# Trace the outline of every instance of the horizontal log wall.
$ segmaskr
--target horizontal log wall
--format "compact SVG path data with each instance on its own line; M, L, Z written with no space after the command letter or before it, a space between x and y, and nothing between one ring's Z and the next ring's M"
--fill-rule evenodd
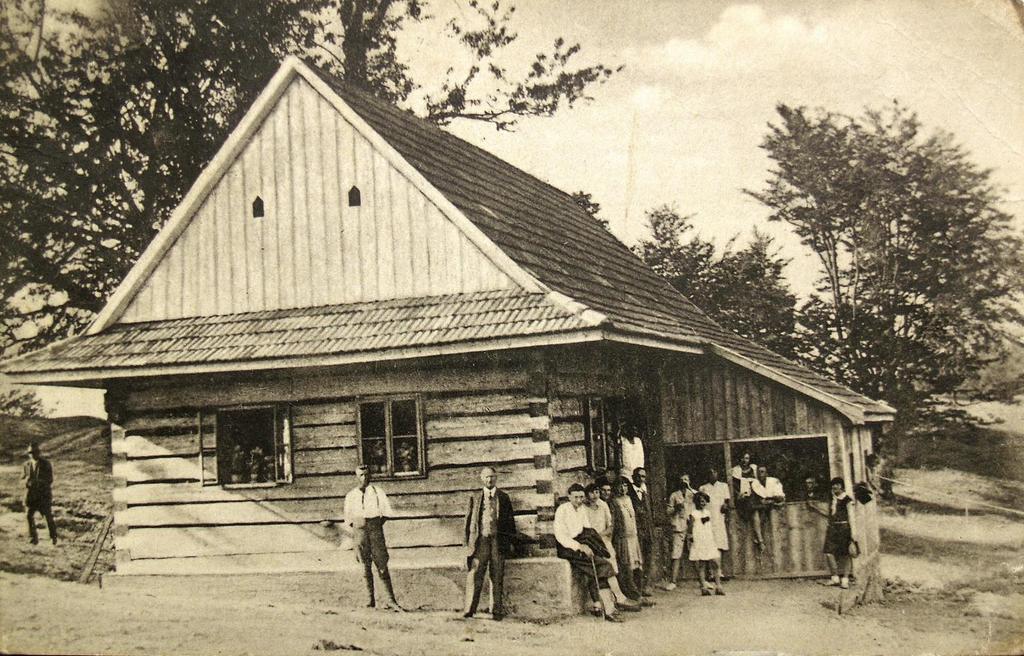
M555 397L549 405L551 416L551 427L550 432L553 455L552 460L555 474L554 485L555 496L560 498L566 496L569 486L576 482L585 485L591 481L587 458L582 397Z
M120 480L115 492L115 534L119 560L327 550L337 547L319 525L325 520L342 522L344 495L357 484L353 472L357 462L357 396L328 397L329 392L347 388L372 376L358 374L349 378L323 379L271 379L197 388L191 385L162 386L125 392L126 417L123 427L115 427L115 448L119 455L114 474ZM381 387L400 395L416 394L421 403L428 467L427 476L377 482L390 497L397 516L385 525L390 548L455 546L462 543L463 517L471 493L480 488L479 468L491 464L499 473L499 486L511 495L519 531L538 537L538 508L544 515L552 507L550 458L537 457L548 429L546 399L517 384L518 374L499 368L489 373L486 368L463 372L462 386L485 381L483 389L455 393L444 388L459 377L451 368L436 377L411 373L401 388L395 377L377 376L375 388L363 390L375 394ZM207 479L216 460L214 407L191 404L203 398L222 407L258 403L282 404L290 413L294 482L268 487L225 487L201 484L199 420L202 416ZM297 392L309 395L306 400L288 396Z

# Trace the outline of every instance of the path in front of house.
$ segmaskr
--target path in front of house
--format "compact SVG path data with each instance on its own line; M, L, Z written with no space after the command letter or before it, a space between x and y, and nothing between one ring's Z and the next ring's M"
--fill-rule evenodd
M861 607L840 617L830 608L836 591L809 581L728 582L726 597L700 597L692 585L656 595L657 607L628 616L623 624L611 624L586 616L546 625L484 619L462 620L456 613L436 612L394 613L328 605L281 604L269 599L205 598L201 585L188 597L168 595L156 587L147 592L119 592L39 577L2 573L0 577L0 648L3 652L234 654L307 654L333 650L379 654L707 654L731 650L818 654L1011 653L1024 649L1024 642L1009 642L1018 625L1012 619L963 617L963 605L932 595L894 595L884 604Z

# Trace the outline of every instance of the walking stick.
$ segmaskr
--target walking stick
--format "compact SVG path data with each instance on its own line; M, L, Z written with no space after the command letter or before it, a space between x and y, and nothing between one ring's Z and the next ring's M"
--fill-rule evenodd
M596 569L596 563L593 554L590 557L590 561L592 566L592 570L594 577L594 583L598 590L598 594L600 598L600 585ZM602 602L602 613L605 613Z

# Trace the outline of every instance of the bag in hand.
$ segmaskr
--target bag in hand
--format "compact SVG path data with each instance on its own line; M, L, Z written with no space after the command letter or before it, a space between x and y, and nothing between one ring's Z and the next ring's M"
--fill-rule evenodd
M859 544L856 540L851 540L849 544L849 555L851 558L855 558L859 556L861 552Z

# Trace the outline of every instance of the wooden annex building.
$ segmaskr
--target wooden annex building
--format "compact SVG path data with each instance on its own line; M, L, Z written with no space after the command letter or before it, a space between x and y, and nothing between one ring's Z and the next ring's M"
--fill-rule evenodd
M767 552L755 553L742 522L732 521L732 572L739 577L822 574L823 523L798 500L804 478L863 480L873 432L892 419L892 409L831 382L721 328L646 266L561 191L427 123L290 59L278 71L86 333L4 364L12 382L104 388L114 438L116 575L272 570L283 562L316 564L338 549L320 523L339 519L356 463L367 463L401 515L386 525L394 560L414 562L416 553L457 564L465 503L483 465L494 465L512 498L519 530L536 539L535 555L551 545L553 509L570 484L619 463L618 435L632 431L643 439L656 512L663 525L668 484L684 469L700 484L710 463L726 473L742 451L767 464L796 501L771 514ZM855 530L863 551L855 566L863 581L877 571L878 533L874 503L857 506Z

